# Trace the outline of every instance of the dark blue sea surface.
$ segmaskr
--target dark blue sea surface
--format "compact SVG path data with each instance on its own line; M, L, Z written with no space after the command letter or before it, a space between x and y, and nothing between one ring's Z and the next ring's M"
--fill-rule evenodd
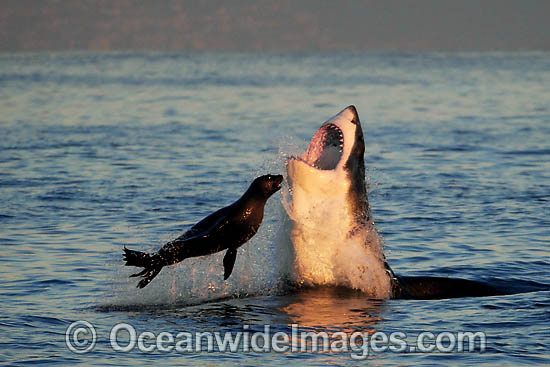
M514 53L173 54L159 53L69 53L0 55L0 304L0 361L14 365L221 365L384 365L501 366L550 365L550 53L539 52ZM283 172L283 154L302 150L321 123L351 103L357 106L365 135L369 197L375 221L385 241L387 259L397 274L447 276L486 281L536 291L505 296L443 300L373 300L356 291L322 287L291 292L280 287L276 245L283 215L280 193L270 199L260 232L240 250L232 277L223 282L222 254L186 261L165 270L145 290L137 290L122 260L122 247L153 251L211 212L236 200L258 174ZM355 361L349 351L288 352L173 352L113 351L108 334L119 323L131 324L137 332L242 332L246 324L252 331L291 332L292 323L309 332L404 332L409 346L421 332L484 332L488 341L484 351L372 352L364 363ZM86 320L97 329L97 346L87 354L75 354L66 346L66 329L76 320Z

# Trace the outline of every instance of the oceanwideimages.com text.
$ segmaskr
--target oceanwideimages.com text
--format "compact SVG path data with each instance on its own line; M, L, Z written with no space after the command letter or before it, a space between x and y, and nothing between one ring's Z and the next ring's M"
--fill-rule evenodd
M105 337L113 351L125 353L135 351L146 353L197 353L206 352L307 353L349 353L353 359L365 359L372 353L394 352L399 353L430 353L434 352L449 353L481 353L485 351L487 342L485 333L480 331L438 332L422 331L411 335L398 331L393 332L373 331L337 332L314 331L302 328L297 324L290 325L290 331L273 331L271 325L243 325L240 331L223 332L213 331L191 332L184 331L172 332L164 331L158 332L137 330L130 324L120 323L113 326L107 335L99 336L94 326L88 322L80 320L73 323L67 328L65 337L66 345L72 352L80 354L93 352L99 337Z

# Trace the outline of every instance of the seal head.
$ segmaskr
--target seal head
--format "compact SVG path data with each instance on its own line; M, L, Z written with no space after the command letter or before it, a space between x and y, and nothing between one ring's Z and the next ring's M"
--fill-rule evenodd
M249 187L263 198L267 199L281 188L281 184L283 180L283 175L273 175L269 174L267 175L261 176L255 179Z

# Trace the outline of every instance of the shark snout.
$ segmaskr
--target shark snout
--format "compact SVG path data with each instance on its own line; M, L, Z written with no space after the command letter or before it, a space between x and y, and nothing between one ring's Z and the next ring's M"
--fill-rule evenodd
M350 122L356 125L359 123L359 118L357 110L355 106L353 105L351 105L344 109L345 110L341 113L344 113L348 116L344 116L348 118Z

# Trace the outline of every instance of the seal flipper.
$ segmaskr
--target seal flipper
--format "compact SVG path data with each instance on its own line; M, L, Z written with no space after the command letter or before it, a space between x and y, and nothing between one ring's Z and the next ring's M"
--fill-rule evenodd
M223 260L224 270L224 280L227 280L231 274L235 263L237 253L237 249L235 248L229 248L226 253Z
M164 266L160 260L158 256L153 255L138 251L130 250L124 247L124 259L126 262L125 266L131 266L142 267L145 269L140 272L130 275L130 277L144 277L140 281L137 286L139 288L143 288L151 282L158 274Z
M138 283L137 287L139 288L143 288L151 282L158 274L161 271L162 267L159 267L155 268L147 268L142 271L142 272L131 275L129 276L131 277L135 277L139 276L144 277Z

